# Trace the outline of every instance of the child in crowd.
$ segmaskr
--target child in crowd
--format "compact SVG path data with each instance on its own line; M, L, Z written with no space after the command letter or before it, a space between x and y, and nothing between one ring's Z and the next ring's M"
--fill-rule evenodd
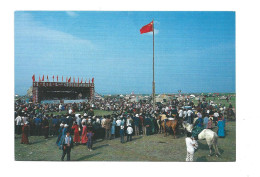
M87 132L87 137L88 139L87 144L88 150L92 151L92 147L93 143L92 138L93 140L94 133L92 133L92 129L90 128Z
M185 140L186 142L187 151L186 162L192 162L193 160L195 150L198 148L198 145L195 139L193 137L192 139L192 135L191 132L187 132L187 136Z

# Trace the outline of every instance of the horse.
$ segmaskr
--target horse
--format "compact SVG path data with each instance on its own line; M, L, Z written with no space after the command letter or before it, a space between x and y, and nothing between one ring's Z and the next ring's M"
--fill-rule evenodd
M212 145L213 147L214 148L216 157L220 156L220 155L217 144L218 139L218 135L213 131L209 129L203 129L205 130L201 130L203 131L199 133L198 138L199 140L203 140L206 139L206 141L209 147L210 153L208 156L212 156ZM189 132L192 132L193 125L188 123L183 122L183 124L182 124L185 130Z
M178 121L175 119L173 120L167 120L166 125L167 127L172 129L174 134L174 138L176 138L176 130ZM165 122L163 121L162 120L161 125L163 128L164 132L164 136L167 136L167 131L165 126Z

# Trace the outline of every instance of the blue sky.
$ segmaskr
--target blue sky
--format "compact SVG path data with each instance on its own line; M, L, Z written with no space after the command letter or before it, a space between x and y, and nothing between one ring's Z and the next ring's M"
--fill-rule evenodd
M152 90L152 34L140 34L140 28L155 19L155 71L156 93L175 93L180 89L184 92L235 92L235 12L115 12L107 12L95 11L91 12L77 11L73 12L57 11L25 11L16 11L15 17L15 94L25 95L27 90L32 84L32 75L36 74L36 80L44 74L50 77L58 75L65 78L71 76L87 78L95 77L95 91L101 94L112 94L141 93L150 94Z

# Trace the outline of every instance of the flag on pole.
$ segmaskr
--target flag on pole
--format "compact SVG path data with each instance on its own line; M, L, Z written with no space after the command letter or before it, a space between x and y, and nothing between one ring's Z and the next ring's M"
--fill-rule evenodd
M94 83L94 78L92 78L92 83Z
M78 78L78 84L79 82L79 76Z
M53 76L53 83L54 81L54 74Z
M43 74L42 81L44 81L44 76Z
M58 81L58 74L57 76L57 83Z
M63 75L62 77L62 83L63 81Z
M153 91L152 97L153 103L153 110L155 110L155 89L154 74L154 20L151 20L153 21L148 24L144 26L140 29L140 32L141 34L149 32L153 32L153 85L152 83L153 87L152 86L153 90L152 88Z
M39 75L39 82L41 82L41 79Z
M73 81L75 84L75 77L73 77Z
M144 26L140 29L140 33L143 34L143 33L152 32L153 30L153 20L152 22Z
M68 83L72 82L71 81L71 77L68 79Z
M47 80L49 83L48 74L47 76Z
M90 77L89 79L89 85L90 83Z

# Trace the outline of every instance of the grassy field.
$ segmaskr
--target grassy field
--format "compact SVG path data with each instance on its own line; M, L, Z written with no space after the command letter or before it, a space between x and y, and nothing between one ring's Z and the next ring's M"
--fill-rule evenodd
M185 135L179 135L177 139L173 139L172 135L165 137L161 134L155 134L157 135L145 136L134 136L133 141L122 144L120 142L120 137L112 140L98 140L94 142L93 151L91 152L87 150L86 146L82 145L76 146L72 149L71 156L71 160L76 161L170 161L181 162L185 161L186 154ZM62 151L58 149L55 143L57 137L52 137L47 140L45 140L43 136L38 137L34 136L28 138L32 144L28 145L20 144L21 136L15 135L15 160L20 161L59 161L61 157ZM218 138L219 150L222 155L218 158L214 156L208 157L209 150L205 140L199 140L199 148L194 157L194 161L201 162L225 162L236 161L236 122L227 122L226 129L226 138ZM215 127L213 131L217 131Z

